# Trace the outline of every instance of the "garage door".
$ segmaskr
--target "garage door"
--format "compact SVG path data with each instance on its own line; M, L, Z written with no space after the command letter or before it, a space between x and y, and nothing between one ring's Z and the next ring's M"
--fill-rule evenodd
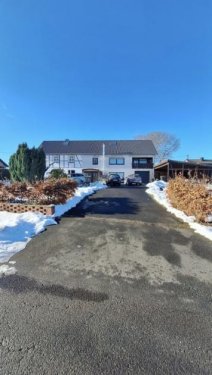
M145 184L149 183L149 179L150 181L149 177L150 175L149 171L135 171L135 174L141 176L142 180L143 183Z

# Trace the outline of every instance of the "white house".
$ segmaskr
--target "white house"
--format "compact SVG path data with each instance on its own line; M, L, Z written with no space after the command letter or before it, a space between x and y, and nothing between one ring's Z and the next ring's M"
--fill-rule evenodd
M61 168L68 174L82 172L90 176L93 181L100 175L106 175L112 172L118 173L123 179L130 175L137 174L141 175L144 183L149 182L154 176L154 168L153 170L154 157L157 152L151 140L126 140L78 141L74 141L67 140L63 141L45 141L41 144L46 156L46 166L48 169L48 174L52 169Z

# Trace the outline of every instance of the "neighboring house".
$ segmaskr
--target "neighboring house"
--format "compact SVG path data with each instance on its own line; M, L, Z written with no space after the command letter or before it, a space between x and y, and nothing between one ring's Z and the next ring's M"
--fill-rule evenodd
M8 172L9 173L7 169L8 167L8 166L1 158L0 161L0 180L8 176ZM6 169L6 173L5 171Z
M199 159L188 159L184 161L170 160L170 159L162 161L154 167L155 173L155 178L159 179L163 179L167 181L168 179L180 174L185 177L189 178L190 177L201 178L205 177L211 179L212 177L212 160L206 160L203 158Z
M49 173L51 169L62 168L67 174L82 172L90 176L92 181L98 179L99 175L106 175L110 173L118 173L123 179L133 174L140 174L144 183L149 182L154 176L154 170L153 168L154 158L157 152L151 140L134 140L88 141L72 141L66 140L64 141L44 141L41 145L46 155L46 165Z
M190 162L191 164L193 162L199 165L212 165L212 159L206 159L203 157L202 157L198 159L186 159L186 162Z
M4 169L8 168L8 166L1 158L0 160L0 169Z

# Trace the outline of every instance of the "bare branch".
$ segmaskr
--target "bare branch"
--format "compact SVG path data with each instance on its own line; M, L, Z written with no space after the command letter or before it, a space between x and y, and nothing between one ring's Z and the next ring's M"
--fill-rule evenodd
M175 151L179 149L180 145L180 140L175 136L171 134L163 132L155 131L156 132L151 132L145 135L141 135L136 137L136 139L147 139L152 140L155 147L158 153L155 159L156 162L160 162L162 160L168 159Z

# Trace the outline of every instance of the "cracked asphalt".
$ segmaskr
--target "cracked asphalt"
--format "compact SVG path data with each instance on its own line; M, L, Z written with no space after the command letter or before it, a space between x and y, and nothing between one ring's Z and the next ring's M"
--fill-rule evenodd
M147 195L143 187L120 187L101 191L81 203L78 207L64 215L57 226L52 226L31 241L24 250L13 257L17 271L15 275L0 277L0 374L11 375L116 374L212 374L212 242L194 232L184 223L167 212Z

